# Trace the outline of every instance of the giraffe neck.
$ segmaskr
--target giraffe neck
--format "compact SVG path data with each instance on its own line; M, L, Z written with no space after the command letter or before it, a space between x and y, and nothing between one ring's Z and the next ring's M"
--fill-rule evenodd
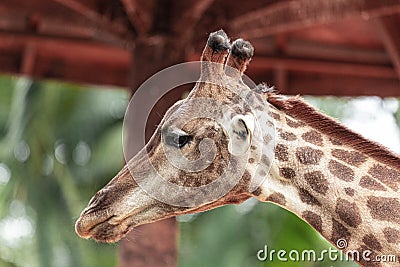
M360 144L352 144L335 133L329 132L295 116L292 116L283 110L279 110L272 107L272 114L274 118L276 127L275 152L275 159L270 172L270 176L258 196L260 200L274 202L296 214L311 225L322 235L333 244L337 246L337 240L344 239L348 242L345 250L372 251L372 256L385 254L398 255L400 250L400 168L396 168L398 162L395 155L373 143L364 144L364 150L360 151ZM336 130L354 134L336 122L330 121L337 126ZM364 262L360 259L361 264L369 266L381 266L370 262ZM366 150L365 146L383 150L379 151ZM379 154L386 155L386 158L379 158ZM310 107L303 103L308 108Z

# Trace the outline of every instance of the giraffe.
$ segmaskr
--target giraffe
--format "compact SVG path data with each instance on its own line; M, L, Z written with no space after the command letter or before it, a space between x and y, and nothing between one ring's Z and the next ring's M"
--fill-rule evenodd
M235 40L232 44L224 31L220 30L210 35L201 57L201 78L187 98L176 103L170 108L146 146L124 166L116 176L102 189L95 194L81 214L75 225L76 233L83 238L91 238L103 242L116 242L136 226L179 215L199 212L230 204L238 204L252 197L264 202L272 202L292 212L308 223L325 238L345 253L371 251L370 259L380 255L394 255L400 258L400 156L348 129L333 119L321 113L298 97L286 97L262 84L250 89L241 79L255 51L250 43L241 39ZM225 190L223 195L210 195L202 190L187 195L184 190L164 191L150 182L158 175L173 185L196 188L215 183L213 190L221 188ZM148 193L140 184L141 178L148 179L150 186L146 188L167 196L173 202L161 201ZM219 119L199 118L190 119L193 113L208 113L217 102L223 107L213 115ZM187 171L184 166L203 157L207 158L206 165L194 171ZM354 257L355 261L364 266L394 266L389 264ZM176 160L184 167L171 163L171 159L166 156L166 150L170 150L172 159L180 153L187 161ZM204 140L213 141L212 149L204 148ZM195 101L204 98L213 99L215 103L204 103ZM236 173L241 174L233 183L229 183L229 178ZM227 169L231 169L227 179L219 181ZM346 247L340 247L337 240L346 240Z

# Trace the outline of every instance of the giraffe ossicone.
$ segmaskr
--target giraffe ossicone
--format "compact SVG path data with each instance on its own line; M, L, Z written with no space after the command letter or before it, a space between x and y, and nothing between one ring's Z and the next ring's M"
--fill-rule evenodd
M190 81L177 77L178 82L197 82L186 99L177 102L167 112L150 140L143 149L132 152L132 145L124 145L127 163L117 175L102 189L94 195L76 223L76 231L79 236L105 242L116 242L135 226L182 214L199 212L228 204L240 203L251 197L264 201L271 201L293 212L311 225L336 247L339 240L347 240L345 252L370 250L372 255L387 254L400 255L400 202L399 198L400 172L400 158L388 150L349 130L332 119L320 113L299 98L288 98L277 94L270 88L264 85L249 87L244 81L244 72L255 51L249 42L239 39L231 44L226 34L221 30L211 34L197 66L200 71L200 78L193 76ZM169 87L169 82L162 80L158 82L149 81L150 88ZM386 264L355 258L359 263L366 266L382 266ZM137 118L144 115L143 111L136 112L129 107L126 115ZM133 96L133 108L145 102ZM189 72L178 69L181 75ZM132 140L130 134L126 140Z

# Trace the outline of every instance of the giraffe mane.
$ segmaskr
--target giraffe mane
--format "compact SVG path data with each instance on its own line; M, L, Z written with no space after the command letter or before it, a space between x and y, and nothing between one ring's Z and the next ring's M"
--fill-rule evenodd
M391 151L387 148L377 143L372 141L353 131L334 119L320 112L315 108L308 104L299 96L285 98L281 95L270 93L268 95L267 101L278 109L283 111L294 118L299 120L327 135L363 153L380 162L390 166L400 171L400 156Z

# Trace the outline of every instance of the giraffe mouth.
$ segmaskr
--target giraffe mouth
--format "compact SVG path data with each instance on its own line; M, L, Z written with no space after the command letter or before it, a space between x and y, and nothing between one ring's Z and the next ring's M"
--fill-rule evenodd
M82 214L75 224L75 230L79 237L86 239L92 238L93 239L100 242L112 243L118 241L132 229L136 225L133 221L131 216L123 219L115 219L117 218L116 214L109 217L103 217L102 219L98 219L98 217L90 214L86 215Z
M98 212L88 213L89 210L87 210L82 213L77 221L75 225L75 230L79 237L87 239L92 238L98 228L108 223L114 216L114 215L108 217L106 216L99 216Z
M164 216L159 216L155 218L154 214L157 213L157 208L150 206L147 207L138 209L138 208L123 216L114 215L107 215L111 213L106 210L96 211L92 211L89 209L83 212L75 224L75 231L81 238L88 239L90 238L100 242L110 243L117 242L127 234L131 230L135 227L144 224L152 222L156 220L163 219Z

